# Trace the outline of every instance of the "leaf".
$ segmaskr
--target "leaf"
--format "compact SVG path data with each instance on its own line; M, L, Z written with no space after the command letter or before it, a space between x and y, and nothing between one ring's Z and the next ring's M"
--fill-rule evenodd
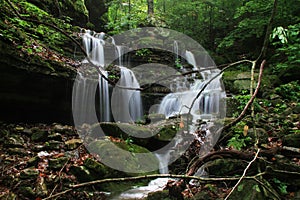
M246 136L247 136L249 127L246 125L244 126L243 135Z
M243 184L239 184L241 185L238 185L237 189L239 192L243 190L244 185Z

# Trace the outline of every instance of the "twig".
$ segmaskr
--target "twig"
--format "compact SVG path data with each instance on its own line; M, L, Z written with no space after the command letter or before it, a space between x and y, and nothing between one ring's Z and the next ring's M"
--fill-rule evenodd
M161 178L174 178L189 179L189 180L193 179L204 182L228 181L233 181L238 180L241 178L239 177L228 177L210 178L206 178L195 176L178 175L168 174L153 174L151 175L139 176L133 177L117 178L113 178L97 180L73 185L69 185L70 189L68 189L62 192L56 193L56 194L43 199L44 200L46 200L54 198L60 196L69 192L73 190L74 189L87 186L104 183L113 182L131 181L144 179ZM253 179L263 175L267 173L263 172L252 176L244 176L243 179Z
M54 195L47 197L41 200L46 200L55 198L67 193L72 191L74 189L68 189L62 192L57 193Z
M230 196L240 183L245 176L252 163L256 160L258 155L260 151L260 149L258 149L256 153L254 158L252 159L244 170L243 174L242 175L238 181L227 196L226 197L224 200L227 200Z
M273 191L261 181L259 179L255 178L253 179L257 182L263 187L277 199L280 200L281 199L278 195L278 194Z
M261 84L262 77L264 66L266 62L264 59L261 64L260 69L257 85L255 90L253 94L247 103L243 110L237 118L233 121L217 131L217 134L230 128L236 124L241 120L242 120L248 109L253 102L257 94ZM216 143L219 144L231 133L229 133L227 134Z

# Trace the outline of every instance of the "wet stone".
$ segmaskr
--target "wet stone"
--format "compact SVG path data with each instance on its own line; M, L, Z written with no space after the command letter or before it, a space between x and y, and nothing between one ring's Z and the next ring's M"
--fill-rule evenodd
M66 157L62 157L54 159L49 159L49 168L52 169L60 169L65 165L68 160L68 158Z
M23 148L11 148L7 149L7 152L12 155L26 155L27 154L24 150Z
M35 192L34 192L33 188L27 186L23 186L19 188L21 194L26 197L33 198L35 196Z
M77 148L84 143L83 142L81 139L72 139L70 140L69 140L65 142L65 146L66 150L73 150Z
M39 173L38 169L34 169L29 168L22 170L20 174L20 178L23 179L36 179L38 177Z
M18 147L23 148L25 144L24 143L24 139L22 137L18 136L14 135L16 136L13 136L6 138L4 142L5 146L10 147Z
M30 158L27 162L27 166L29 167L33 166L37 166L39 161L40 161L40 158L37 156Z
M63 139L61 134L59 133L54 133L48 136L48 138L49 140L62 141Z
M64 147L64 143L63 142L55 141L50 141L46 142L46 149L51 150L59 150L63 148Z
M31 136L31 140L35 142L42 142L47 140L48 136L48 131L44 130L35 130Z

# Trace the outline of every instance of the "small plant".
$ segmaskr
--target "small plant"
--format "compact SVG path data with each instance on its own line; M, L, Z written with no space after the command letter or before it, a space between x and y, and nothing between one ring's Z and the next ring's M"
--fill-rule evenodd
M279 94L285 98L290 100L293 101L298 101L300 98L300 85L298 81L293 81L286 84L280 85L279 87L275 88L275 92L278 94Z
M181 60L179 58L175 60L175 64L176 68L181 69L183 67L181 63Z
M251 137L248 136L244 137L242 135L242 139L240 134L236 134L230 139L229 140L227 146L232 147L238 150L241 150L242 148L247 146L247 143L251 141Z
M153 53L148 49L140 49L136 51L135 55L142 57L145 57L150 55Z
M286 195L284 194L288 194L287 189L287 184L283 182L282 182L276 178L273 178L273 182L275 183L281 194Z

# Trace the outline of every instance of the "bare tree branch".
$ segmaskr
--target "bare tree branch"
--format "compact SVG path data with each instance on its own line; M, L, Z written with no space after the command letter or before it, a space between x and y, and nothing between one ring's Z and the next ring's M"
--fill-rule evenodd
M261 84L262 77L264 66L266 62L264 59L261 64L260 69L257 85L255 90L253 94L247 103L243 110L237 118L233 121L222 128L218 130L216 134L220 134L223 131L227 130L236 124L243 119L243 118L246 113L246 112L250 106L253 102L257 94ZM224 136L224 137L219 140L217 144L219 144L231 133L229 133ZM252 62L254 62L253 60Z
M238 181L227 196L226 196L224 200L227 200L230 196L240 183L242 181L251 165L257 158L258 155L260 151L260 149L258 149L253 159L252 159L244 170L244 171L242 175Z

